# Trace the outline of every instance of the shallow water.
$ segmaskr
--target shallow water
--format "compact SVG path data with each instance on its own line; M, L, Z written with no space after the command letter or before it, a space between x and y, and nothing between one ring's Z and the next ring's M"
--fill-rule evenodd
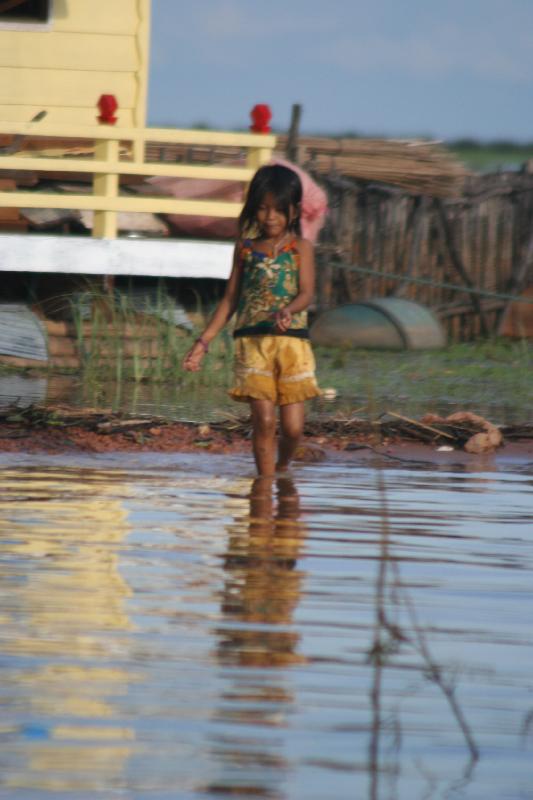
M381 464L304 466L273 486L252 480L251 460L242 457L119 455L72 457L2 456L0 479L0 798L212 798L228 796L315 800L453 798L508 800L533 797L533 633L531 625L533 573L533 464L492 472L379 468Z
M224 419L231 415L247 413L247 405L233 402L224 386L210 384L184 387L180 382L160 383L150 381L145 383L104 381L96 383L88 381L83 382L79 377L54 375L34 377L9 373L0 377L0 411L13 406L26 407L32 404L43 405L67 404L73 407L94 407L133 414L160 416L167 418L202 422ZM530 419L531 402L526 405L516 397L502 396L492 390L489 401L484 394L480 399L475 380L470 384L470 399L466 404L445 396L414 399L408 394L372 398L371 411L373 416L391 411L419 418L429 411L445 416L459 410L470 409L499 425L524 423ZM347 418L355 414L364 418L369 414L369 398L345 390L333 399L319 398L309 402L308 411L311 417L338 414Z

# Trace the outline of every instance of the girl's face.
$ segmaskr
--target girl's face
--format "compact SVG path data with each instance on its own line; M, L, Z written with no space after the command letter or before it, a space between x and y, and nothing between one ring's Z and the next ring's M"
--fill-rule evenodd
M264 197L258 208L256 216L257 223L265 237L270 238L276 238L283 235L288 229L289 224L295 216L295 209L290 208L290 219L288 219L285 213L278 208L274 196L269 191Z

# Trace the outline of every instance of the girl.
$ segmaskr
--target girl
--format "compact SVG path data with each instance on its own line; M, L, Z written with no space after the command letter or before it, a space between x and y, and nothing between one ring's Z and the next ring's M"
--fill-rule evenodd
M236 244L233 265L225 293L210 322L184 359L183 365L186 370L197 371L211 341L237 311L235 330L235 384L229 394L235 399L249 402L251 408L253 453L259 475L272 475L277 470L286 470L302 435L304 422L304 400L320 395L315 376L315 362L308 338L306 310L314 293L314 261L312 244L301 237L300 223L302 191L301 179L293 170L281 165L261 167L252 180L239 221L240 238ZM277 461L275 456L276 406L279 406L280 434Z

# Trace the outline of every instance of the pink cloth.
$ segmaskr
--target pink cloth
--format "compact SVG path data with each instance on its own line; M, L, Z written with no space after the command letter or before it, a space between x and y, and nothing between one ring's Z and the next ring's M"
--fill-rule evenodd
M146 183L161 194L178 198L243 202L243 184L237 181L154 177L147 179ZM301 179L303 192L301 222L303 237L314 244L324 223L328 208L326 192L304 171L296 165L280 158L274 158L270 163L284 166L293 170ZM195 215L179 215L169 214L165 216L172 225L175 232L201 238L234 239L238 236L237 220L230 218L223 218Z
M222 200L239 203L243 203L243 184L239 182L226 180L194 179L180 178L152 177L145 182L157 190L161 194L182 199L215 200ZM231 218L214 217L201 215L183 215L167 214L166 217L171 224L175 233L209 239L236 239L238 235L237 219Z
M293 170L299 177L301 181L303 191L301 220L302 234L303 238L315 243L324 224L328 209L327 195L325 191L313 180L309 174L293 163L279 158L273 158L270 163L284 166Z

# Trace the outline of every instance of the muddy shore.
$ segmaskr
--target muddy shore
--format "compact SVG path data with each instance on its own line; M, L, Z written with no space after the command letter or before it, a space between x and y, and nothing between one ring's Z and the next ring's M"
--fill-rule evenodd
M151 452L155 453L196 452L224 454L247 453L251 450L249 420L237 418L208 424L148 417L134 417L96 409L41 408L33 406L25 410L14 409L0 413L0 453L40 453L53 454L70 453ZM439 464L486 464L495 459L499 462L533 463L533 424L501 427L501 443L482 452L469 452L464 448L470 438L482 429L479 422L451 423L445 420L427 422L394 416L371 423L358 419L325 419L308 421L305 436L297 454L297 461L318 462L333 460L363 461L380 455L385 461Z

